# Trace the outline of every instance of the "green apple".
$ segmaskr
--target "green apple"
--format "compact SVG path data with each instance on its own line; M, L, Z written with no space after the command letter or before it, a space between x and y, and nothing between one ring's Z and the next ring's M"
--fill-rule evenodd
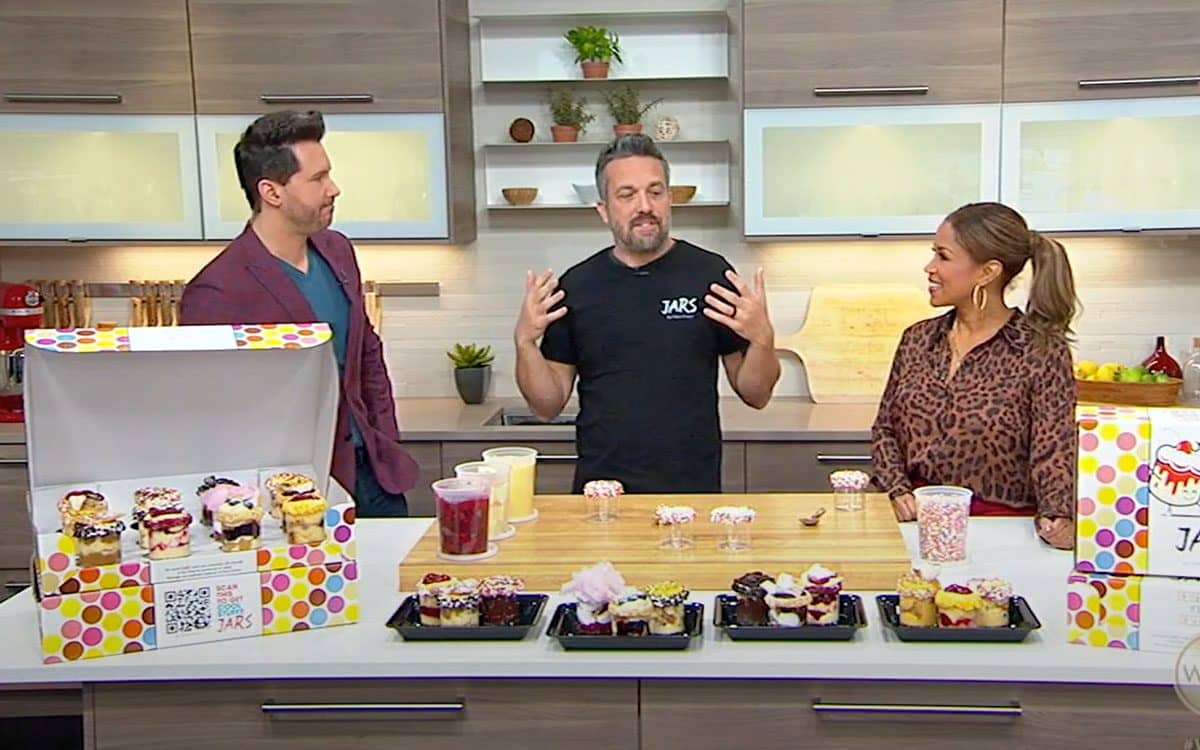
M1172 381L1171 377L1165 373L1160 372L1158 373L1154 373L1154 378L1153 382L1158 383L1168 383Z
M1119 373L1117 381L1124 383L1138 383L1142 382L1142 373L1136 368L1128 368L1123 370Z

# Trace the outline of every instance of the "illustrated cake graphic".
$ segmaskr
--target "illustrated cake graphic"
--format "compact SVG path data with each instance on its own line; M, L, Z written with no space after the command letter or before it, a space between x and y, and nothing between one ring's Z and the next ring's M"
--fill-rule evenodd
M1161 445L1156 452L1149 484L1150 491L1156 498L1169 505L1181 507L1195 505L1200 499L1200 445L1189 441L1182 441L1175 445Z

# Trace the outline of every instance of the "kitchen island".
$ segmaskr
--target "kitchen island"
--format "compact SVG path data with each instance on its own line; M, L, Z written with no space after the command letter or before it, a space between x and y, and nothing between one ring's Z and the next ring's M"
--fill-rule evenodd
M711 626L712 591L692 593L706 607L704 635L685 652L566 652L540 628L522 643L407 643L383 625L405 596L396 589L397 565L432 522L428 519L359 521L361 622L357 625L52 665L41 665L34 600L24 593L0 605L0 637L6 643L0 673L7 706L37 699L59 688L81 690L86 729L96 750L143 747L154 737L173 737L178 744L222 742L238 748L397 747L409 740L423 747L718 748L879 747L882 734L888 747L1059 748L1069 741L1086 748L1179 747L1200 733L1200 717L1187 711L1173 693L1174 656L1067 645L1065 638L1065 581L1072 557L1037 542L1029 519L972 519L970 563L958 572L1004 575L1030 603L1044 625L1023 644L925 644L900 642L883 629L870 592L866 592L868 627L847 643L732 643ZM910 551L915 548L915 526L904 523L901 532ZM547 615L562 597L552 595Z

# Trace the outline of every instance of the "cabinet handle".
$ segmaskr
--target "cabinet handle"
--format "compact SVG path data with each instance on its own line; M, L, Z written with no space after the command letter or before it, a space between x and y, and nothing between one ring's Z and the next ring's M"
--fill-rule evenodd
M7 581L3 586L7 589L17 591L23 590L31 587L31 583L27 581Z
M835 462L864 463L868 463L872 461L872 456L868 455L840 454L818 454L816 458L818 462L824 463Z
M926 85L909 85L905 86L874 86L852 87L813 87L813 95L818 96L861 96L884 95L925 95L929 93L930 87Z
M4 100L13 103L70 103L93 104L119 104L123 102L122 94L84 94L12 93L4 93Z
M0 458L0 466L27 466L29 461L25 458Z
M1022 707L1018 702L1007 705L938 705L904 704L842 703L814 700L811 706L812 710L818 713L836 714L849 713L890 714L972 715L1016 717L1022 716Z
M1078 81L1078 86L1083 89L1092 88L1123 87L1159 86L1180 85L1193 85L1200 84L1200 75L1191 75L1189 76L1174 76L1110 79L1102 79L1082 80Z
M464 712L466 707L465 701L439 703L261 703L261 711L273 717L296 716L315 717L320 714L339 714L362 713L387 714L412 714L421 713L452 714Z
M290 104L313 103L325 104L334 103L371 103L375 101L372 93L354 93L352 94L263 94L258 97L262 102L270 104Z
M562 463L575 462L579 460L578 455L549 455L539 454L536 460L540 463Z

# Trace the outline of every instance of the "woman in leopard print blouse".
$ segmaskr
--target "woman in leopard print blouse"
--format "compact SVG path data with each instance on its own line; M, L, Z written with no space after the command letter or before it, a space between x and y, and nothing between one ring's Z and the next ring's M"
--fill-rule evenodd
M1055 547L1070 548L1074 540L1076 430L1074 418L1076 391L1068 339L1078 306L1071 269L1062 245L1030 229L1017 211L998 203L976 203L961 207L946 218L935 233L932 260L926 265L931 306L953 308L945 314L913 325L902 336L872 432L875 481L889 494L899 520L915 519L914 488L927 484L951 484L973 489L972 514L1034 515L1038 535ZM1033 271L1026 313L1008 307L1003 298L1006 287L1031 259Z

